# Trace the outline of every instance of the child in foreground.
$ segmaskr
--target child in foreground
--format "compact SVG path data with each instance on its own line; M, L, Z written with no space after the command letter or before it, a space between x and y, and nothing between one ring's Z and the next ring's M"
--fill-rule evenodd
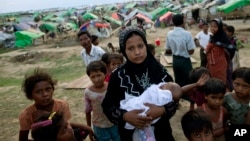
M44 71L40 69L35 69L32 75L26 75L22 85L22 88L27 98L27 99L32 100L35 102L22 110L19 116L20 131L19 132L19 141L28 141L28 137L31 126L34 122L34 120L38 118L41 115L45 113L56 112L61 113L66 121L70 119L71 115L69 108L69 104L65 101L54 99L53 100L53 95L57 81L53 79L51 75L45 71Z
M234 132L234 129L232 128L239 128L240 126L244 126L247 124L249 124L250 118L250 113L249 109L250 103L250 68L244 67L240 67L234 71L232 76L233 82L234 91L233 92L229 92L224 96L224 100L223 104L224 106L227 110L229 114L229 117L231 125L229 129L228 136L229 137L228 140L232 139L232 136Z
M75 123L73 124L69 124L63 117L61 114L54 112L51 113L43 114L42 116L38 118L36 122L31 125L32 131L31 130L32 137L34 140L35 141L82 141L86 138L89 133L92 133L92 131L91 127L88 126Z
M96 140L101 141L111 141L109 140L116 141L120 141L120 139L117 126L116 126L109 121L103 112L103 110L101 104L105 96L107 89L108 83L104 81L106 74L107 71L106 66L102 61L92 61L87 67L87 74L89 77L93 84L89 87L84 90L85 108L86 117L87 125L91 127L91 123L93 124L93 128L96 139ZM92 114L91 116L91 112L93 112ZM90 140L93 141L93 139Z
M208 69L204 67L197 67L190 72L190 76L189 76L191 84L186 85L182 87L182 91L184 95L185 94L190 95L190 97L192 101L190 105L190 110L194 110L195 104L199 107L204 103L206 102L205 98L205 94L203 88L204 85L206 81L210 79L211 75Z
M221 79L211 78L205 83L204 88L206 103L202 104L203 105L199 108L201 109L208 114L212 122L213 130L213 134L215 141L225 141L225 133L227 125L226 124L228 120L228 114L226 109L222 106L223 100L226 90L226 86Z
M194 109L196 110L187 111L189 112L185 113L181 119L181 124L184 134L188 140L189 141L214 141L213 134L213 130L211 120L209 117L209 115L203 111L199 109Z

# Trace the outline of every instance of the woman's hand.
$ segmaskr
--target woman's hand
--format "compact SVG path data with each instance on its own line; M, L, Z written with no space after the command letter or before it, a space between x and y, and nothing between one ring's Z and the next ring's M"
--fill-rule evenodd
M161 115L165 114L165 108L162 106L157 106L153 104L145 103L144 105L148 107L149 107L149 109L146 114L147 114L147 117L151 117L152 119L153 120L157 118L163 116Z
M142 129L146 127L151 124L152 118L150 117L140 115L138 115L144 111L142 110L134 110L124 113L123 118L123 120L129 123L137 128Z

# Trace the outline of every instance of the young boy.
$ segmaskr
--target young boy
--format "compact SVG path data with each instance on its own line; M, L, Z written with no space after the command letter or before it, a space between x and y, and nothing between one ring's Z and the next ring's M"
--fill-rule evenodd
M206 67L207 61L205 51L209 41L211 33L209 32L208 31L209 27L207 22L202 22L202 31L201 31L196 35L194 40L197 47L200 47L200 58L201 62L200 66L205 67Z
M213 130L211 121L208 115L203 111L199 109L195 109L195 110L188 111L188 112L184 114L181 120L181 124L184 134L188 140L189 141L214 141L213 134Z
M107 89L108 83L104 81L106 74L107 71L106 66L102 61L92 61L87 67L87 74L92 82L92 85L84 90L85 108L86 117L87 125L91 127L91 122L93 125L94 133L96 136L96 140L100 141L109 140L116 141L120 141L120 139L117 126L116 126L109 121L103 112L103 110L101 104L105 96ZM92 114L90 113L93 112Z

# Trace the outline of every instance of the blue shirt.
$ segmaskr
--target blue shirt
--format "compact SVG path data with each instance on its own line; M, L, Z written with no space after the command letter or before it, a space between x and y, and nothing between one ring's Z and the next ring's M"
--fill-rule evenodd
M187 51L195 49L195 47L196 47L193 39L191 33L185 30L181 27L174 27L174 29L168 32L166 42L166 49L169 50L169 49L171 50L173 55L185 57L186 58L190 58L189 52Z

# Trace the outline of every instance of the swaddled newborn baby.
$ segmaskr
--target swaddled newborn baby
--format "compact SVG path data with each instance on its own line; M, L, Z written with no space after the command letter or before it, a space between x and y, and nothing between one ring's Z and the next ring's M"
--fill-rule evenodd
M130 95L126 93L125 94L125 99L120 102L120 108L129 111L134 110L138 109L136 110L144 109L144 111L139 115L146 115L147 110L148 112L149 107L148 107L143 104L148 103L153 104L158 106L162 106L174 100L175 101L177 102L180 98L182 94L181 88L178 84L171 82L163 82L161 83L152 85L148 88L139 96L138 97ZM128 123L126 123L125 128L128 129L135 129L133 128L135 127ZM158 121L160 119L158 118L151 123L152 124Z

